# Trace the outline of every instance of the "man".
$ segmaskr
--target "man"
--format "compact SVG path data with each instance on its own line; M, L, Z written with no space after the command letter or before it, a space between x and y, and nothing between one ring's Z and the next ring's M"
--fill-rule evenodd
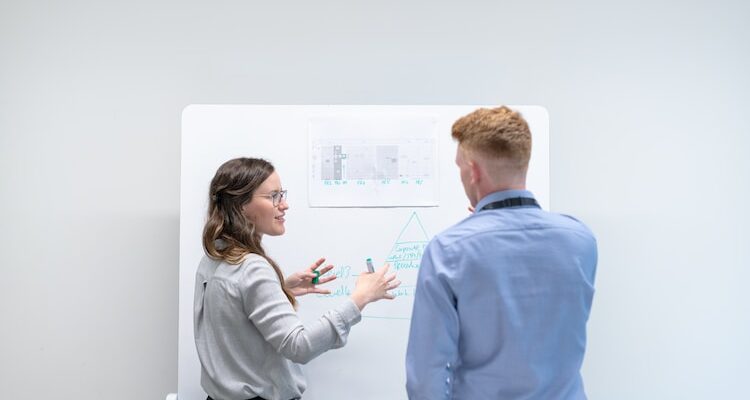
M496 109L480 109L459 119L452 127L452 137L459 142L456 159L463 185L473 211L472 215L433 238L425 250L418 277L406 362L408 395L413 400L460 399L475 400L586 399L580 372L586 344L586 325L592 302L597 255L596 241L589 229L573 217L542 211L525 185L531 146L531 135L527 124L520 114L504 106Z

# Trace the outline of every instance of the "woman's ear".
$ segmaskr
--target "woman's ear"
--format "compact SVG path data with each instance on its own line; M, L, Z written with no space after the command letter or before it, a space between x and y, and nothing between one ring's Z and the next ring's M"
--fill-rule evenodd
M242 214L246 219L246 220L252 224L254 223L254 216L252 212L252 207L250 207L251 202L247 202L249 203L244 204L241 209Z

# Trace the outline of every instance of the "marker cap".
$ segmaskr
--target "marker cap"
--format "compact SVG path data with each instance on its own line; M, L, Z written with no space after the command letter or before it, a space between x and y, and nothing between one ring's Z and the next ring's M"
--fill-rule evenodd
M316 276L312 279L312 283L314 284L318 284L319 282L320 271L315 270L313 271L312 271L315 275Z

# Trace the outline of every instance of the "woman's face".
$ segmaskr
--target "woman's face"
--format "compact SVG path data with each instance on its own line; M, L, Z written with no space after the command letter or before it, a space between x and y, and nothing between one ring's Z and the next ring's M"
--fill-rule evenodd
M251 200L242 207L244 216L255 225L255 229L258 234L276 236L281 235L285 232L284 219L285 212L289 207L285 199L280 199L276 207L274 204L272 196L281 192L282 189L279 175L274 171L256 190Z

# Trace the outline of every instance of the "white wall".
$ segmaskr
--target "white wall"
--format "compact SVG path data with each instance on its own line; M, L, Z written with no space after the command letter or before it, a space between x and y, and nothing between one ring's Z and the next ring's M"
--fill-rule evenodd
M739 1L597 2L317 1L129 1L125 2L4 0L0 4L0 269L0 386L3 398L34 399L57 395L69 399L157 399L176 387L177 290L180 112L189 103L316 104L540 104L551 112L552 209L580 216L598 234L601 258L584 375L591 399L748 398L746 359L750 358L750 294L743 288L749 280L750 172L750 73L750 3Z

